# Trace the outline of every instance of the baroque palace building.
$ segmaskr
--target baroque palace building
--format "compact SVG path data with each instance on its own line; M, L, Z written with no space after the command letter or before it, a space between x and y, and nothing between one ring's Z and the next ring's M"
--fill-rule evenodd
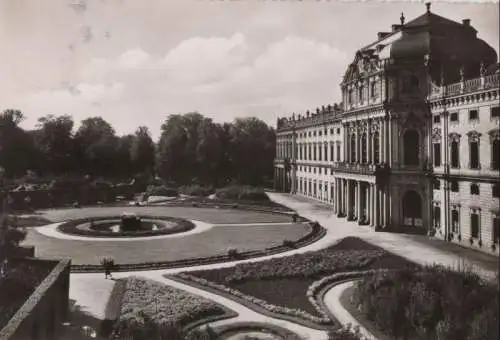
M408 232L425 233L498 255L500 226L500 196L499 67L495 50L477 37L477 32L467 19L458 23L430 12L430 4L426 4L427 12L406 24L402 13L399 24L393 25L391 32L380 32L376 41L360 49L347 69L341 84L342 102L278 120L275 167L275 189L312 198L329 204L336 215L372 228Z

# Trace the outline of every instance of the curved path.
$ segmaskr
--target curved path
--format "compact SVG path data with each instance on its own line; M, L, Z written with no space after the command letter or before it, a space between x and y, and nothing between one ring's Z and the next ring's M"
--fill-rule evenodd
M115 277L125 277L133 275L150 278L216 301L239 313L237 318L216 322L213 325L243 321L252 321L272 323L295 331L306 339L317 340L327 339L327 333L302 326L286 321L261 315L234 301L196 288L166 279L161 275L196 270L230 267L242 262L255 262L267 259L323 249L332 245L347 236L356 236L382 247L387 250L421 264L437 263L453 266L468 260L465 257L440 250L430 246L426 246L425 242L415 241L413 237L408 235L384 233L376 233L368 227L358 225L336 217L329 206L318 204L296 196L284 194L269 193L270 199L297 211L300 215L319 222L327 229L327 234L321 239L314 243L299 249L294 249L284 253L252 259L192 267L144 272L127 272L117 273ZM71 274L70 296L85 310L99 318L104 316L106 296L112 288L113 281L103 279L104 274L86 273ZM480 262L472 261L476 266L477 272L488 279L494 276L494 271L487 268L482 267ZM334 290L331 294L337 294ZM330 305L335 304L333 300Z
M359 323L342 305L339 301L344 291L348 288L352 287L356 281L356 280L341 283L334 286L327 291L324 296L324 301L326 305L330 311L340 323L345 324L343 325L351 324L352 327L358 327L360 332L365 338L367 340L377 340L377 338Z

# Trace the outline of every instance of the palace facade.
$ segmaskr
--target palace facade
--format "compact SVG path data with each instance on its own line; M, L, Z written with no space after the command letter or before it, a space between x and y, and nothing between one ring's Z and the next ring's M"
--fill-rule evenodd
M403 15L390 32L379 32L376 41L360 49L346 71L341 84L342 102L278 120L275 167L275 190L301 195L327 203L338 216L378 229L425 233L498 255L500 226L500 197L499 67L495 50L477 37L477 32L468 20L458 23L432 13L427 3L427 12L406 24Z

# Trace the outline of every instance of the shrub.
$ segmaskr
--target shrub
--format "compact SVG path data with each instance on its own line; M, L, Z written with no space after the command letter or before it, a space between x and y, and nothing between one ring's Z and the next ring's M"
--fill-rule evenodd
M247 186L240 186L235 185L227 187L216 189L216 196L222 199L239 200L260 201L269 200L267 195L263 189Z
M353 328L351 324L349 324L344 327L342 327L337 330L329 332L328 336L328 340L361 340L364 338L363 337L359 330L359 327L354 327Z
M380 273L365 279L356 286L354 294L354 303L360 306L363 313L388 334L396 338L433 339L437 338L442 340L465 339L489 339L482 336L488 331L483 330L498 324L498 316L494 313L498 308L498 290L495 286L483 282L480 277L469 269L462 269L458 271L440 266L430 266L418 271L408 269L397 272Z
M209 300L163 284L155 281L136 277L130 277L126 279L126 291L122 298L121 315L115 327L115 333L124 339L130 336L134 339L158 339L173 340L182 339L182 328L187 324L208 316L220 315L225 312L219 305Z
M229 257L233 257L233 258L238 256L238 252L237 249L233 248L229 248L231 249L228 249L228 255Z
M146 192L147 197L148 196L164 196L168 197L177 196L179 192L175 189L166 187L167 186L149 186Z
M205 197L209 195L215 191L212 187L206 187L199 185L195 184L193 185L188 185L182 186L178 188L178 192L182 194L190 196Z

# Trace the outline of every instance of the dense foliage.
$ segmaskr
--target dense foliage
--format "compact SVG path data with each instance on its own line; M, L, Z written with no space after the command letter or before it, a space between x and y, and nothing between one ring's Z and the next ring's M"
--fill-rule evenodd
M354 297L355 304L360 307L362 312L385 332L392 337L400 339L445 340L493 340L499 338L498 325L498 301L499 291L497 286L485 282L476 274L469 270L456 271L452 269L439 266L431 266L419 271L409 270L390 273L381 273L365 279L355 288Z
M172 340L179 339L183 327L190 323L205 317L224 314L224 310L216 304L206 299L166 285L151 280L135 277L128 277L126 281L126 289L122 299L121 313L116 326L116 331L120 336L133 335L133 339L167 339Z
M347 271L360 268L366 268L385 253L381 250L342 250L336 251L331 248L320 251L283 257L275 258L265 261L254 263L244 263L236 265L229 271L220 271L222 277L215 281L231 282L252 279L300 277L305 278L315 278L332 273L342 271ZM197 275L203 275L203 272L198 272Z
M91 117L81 121L79 128L75 131L73 118L68 115L56 116L50 115L40 118L35 129L30 131L23 130L19 125L25 118L21 111L15 110L6 110L0 114L0 167L4 167L8 178L48 177L55 178L87 175L114 179L136 177L137 179L150 181L155 173L166 182L182 185L201 184L205 186L222 187L233 181L239 183L251 185L268 185L272 179L273 163L275 148L275 131L262 121L255 118L236 119L233 123L218 124L198 113L178 114L169 116L162 126L159 142L154 143L147 128L142 126L133 134L117 136L113 127L101 117ZM36 176L27 176L28 172Z
M206 184L219 187L224 186L231 181L235 181L239 183L253 185L268 184L272 178L273 164L275 149L275 135L274 130L261 121L255 118L236 119L233 123L220 125L198 113L190 113L183 115L171 115L162 126L162 133L158 144L156 164L157 173L165 180L182 184Z

